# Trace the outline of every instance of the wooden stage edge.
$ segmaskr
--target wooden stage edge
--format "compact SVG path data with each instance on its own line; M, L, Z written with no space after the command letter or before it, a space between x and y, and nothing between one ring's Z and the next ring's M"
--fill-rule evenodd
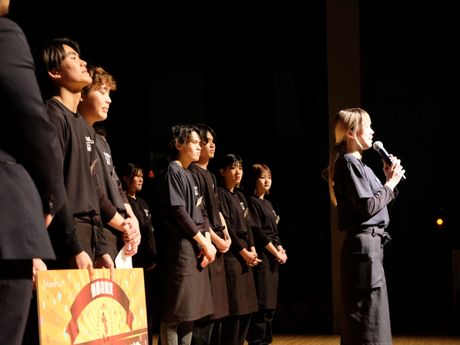
M275 345L340 345L340 339L339 335L276 335L272 344ZM460 336L393 336L393 345L460 345Z
M298 335L300 334L290 335L284 334L282 335L274 335L272 345L340 345L340 339L339 335ZM408 336L395 335L393 338L393 345L460 345L460 335L456 336L442 336L438 335L434 336L423 336L415 335L417 336L406 335ZM157 338L157 334L154 337L154 345L158 345Z

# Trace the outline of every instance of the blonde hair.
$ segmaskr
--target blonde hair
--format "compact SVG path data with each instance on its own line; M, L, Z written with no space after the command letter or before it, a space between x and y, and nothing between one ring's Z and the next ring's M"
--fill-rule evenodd
M100 88L105 84L110 91L115 91L117 87L116 82L111 74L106 71L100 66L88 66L88 72L92 79L92 83L84 88L83 91L84 94L88 94L91 91Z
M335 164L340 155L346 153L347 143L347 133L351 130L355 138L365 118L370 121L370 115L364 110L360 108L347 108L339 111L335 116L332 123L332 127L334 131L334 145L330 148L329 163L327 170L327 179L328 181L330 198L333 205L337 207L337 201L334 189L334 182Z

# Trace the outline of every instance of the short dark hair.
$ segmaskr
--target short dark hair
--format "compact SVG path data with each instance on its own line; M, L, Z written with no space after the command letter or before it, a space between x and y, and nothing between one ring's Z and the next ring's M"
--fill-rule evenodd
M55 38L48 41L39 46L35 53L36 76L41 88L42 94L45 100L57 94L57 90L56 87L50 78L48 72L55 68L60 68L62 63L66 56L66 52L63 45L71 46L80 56L80 48L77 42L69 38L63 37L58 38Z
M207 134L208 132L212 135L214 142L216 139L216 135L214 130L209 125L202 123L198 123L194 126L201 132L199 134L201 138L201 141L206 144L207 142Z

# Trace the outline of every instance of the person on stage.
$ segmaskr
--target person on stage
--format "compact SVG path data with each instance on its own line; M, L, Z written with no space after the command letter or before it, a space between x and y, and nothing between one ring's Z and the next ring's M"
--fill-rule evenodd
M331 202L337 210L338 228L345 233L341 256L341 290L342 299L341 322L341 345L392 345L392 339L386 281L383 264L383 245L391 239L386 231L390 221L388 207L397 195L397 186L405 172L398 157L391 156L391 164L384 161L383 169L386 179L382 184L372 169L363 162L363 152L372 147L373 133L370 115L360 107L340 110L334 117L332 130L335 143L331 151L327 172Z

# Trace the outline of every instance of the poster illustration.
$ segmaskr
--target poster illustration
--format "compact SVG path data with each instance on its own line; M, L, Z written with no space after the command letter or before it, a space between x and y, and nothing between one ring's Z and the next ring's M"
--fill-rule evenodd
M110 269L95 269L91 281L87 270L51 270L38 273L37 282L37 306L38 310L40 341L40 345L94 345L98 344L141 345L148 345L147 324L143 271L141 267L131 269L115 269L113 280L110 279Z

